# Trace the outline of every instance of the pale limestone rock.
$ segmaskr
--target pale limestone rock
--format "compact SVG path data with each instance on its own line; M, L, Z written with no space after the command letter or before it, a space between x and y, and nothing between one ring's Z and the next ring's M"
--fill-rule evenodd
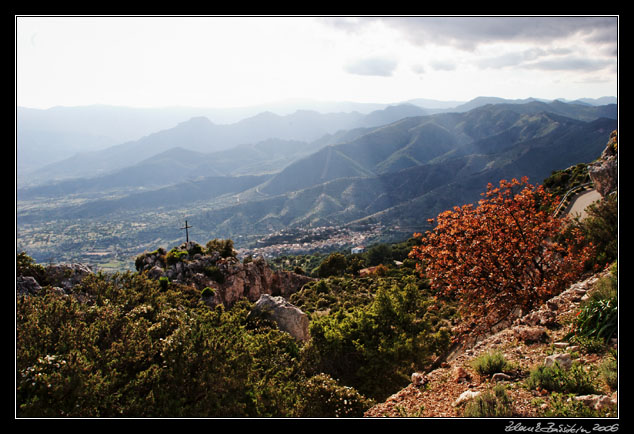
M460 395L453 404L456 407L480 395L481 393L482 392L478 391L467 390Z
M558 354L554 354L545 358L544 365L547 366L553 366L558 363L563 369L569 369L572 365L572 359L570 353L560 353Z
M310 339L309 330L309 321L307 315L298 308L290 303L280 296L273 297L267 294L263 294L255 304L253 308L252 313L263 316L275 322L280 330L288 333L296 339L302 341L306 341Z

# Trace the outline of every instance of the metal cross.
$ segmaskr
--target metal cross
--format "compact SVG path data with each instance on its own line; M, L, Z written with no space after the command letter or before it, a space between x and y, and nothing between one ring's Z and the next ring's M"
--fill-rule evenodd
M186 230L186 242L189 242L188 231L189 227L190 228L192 227L188 225L187 220L185 222L185 226L181 228L181 230L184 229Z

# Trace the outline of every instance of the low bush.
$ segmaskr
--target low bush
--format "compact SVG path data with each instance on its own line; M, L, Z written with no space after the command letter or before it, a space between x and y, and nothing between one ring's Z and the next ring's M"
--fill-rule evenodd
M336 381L326 374L319 374L312 377L307 381L302 389L297 411L299 417L315 418L328 417L342 417L355 418L362 417L365 411L372 406L374 402L360 394L353 388L340 385Z
M164 276L161 276L158 281L159 281L159 284L162 291L166 291L168 289L169 283L169 278Z
M595 384L596 375L590 371L586 371L581 365L574 363L570 369L565 369L556 363L551 366L541 365L531 371L529 377L526 381L526 384L529 389L545 389L552 392L582 394L592 394L597 392L597 388Z
M542 416L548 417L583 418L614 417L616 416L615 409L608 408L604 408L600 410L595 410L582 402L574 399L574 394L553 393L550 400L548 407Z
M183 250L179 250L178 248L174 248L168 252L166 256L166 262L168 266L174 265L179 262L181 262L187 258L188 256L188 252Z
M212 297L215 293L216 292L215 289L209 287L205 287L201 292L201 297L205 298Z
M233 240L229 239L221 240L223 239L214 239L207 242L206 247L206 253L209 254L216 252L223 258L236 257L238 253L234 249L234 245Z
M476 372L481 375L491 375L504 372L511 368L509 363L501 352L498 351L485 354L474 359L471 365Z
M600 377L607 386L612 390L617 390L618 384L618 362L616 357L617 356L613 355L603 362L599 367L599 373Z
M216 266L211 265L204 268L203 272L205 276L206 276L221 284L225 282L225 277L221 270Z
M614 272L599 281L591 293L589 299L582 304L580 310L574 320L572 333L575 338L594 338L606 343L617 334L618 326L618 299L616 275Z
M463 416L466 417L476 418L499 417L509 417L513 415L512 406L512 399L508 396L504 387L498 384L493 390L493 394L489 391L476 397L467 403L464 409Z

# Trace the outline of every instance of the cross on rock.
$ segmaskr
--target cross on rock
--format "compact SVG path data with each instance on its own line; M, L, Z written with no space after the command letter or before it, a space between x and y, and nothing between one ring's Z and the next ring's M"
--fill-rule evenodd
M181 228L181 230L184 229L186 230L186 240L187 244L189 242L188 229L192 227L193 226L189 226L187 220L185 222L185 226Z

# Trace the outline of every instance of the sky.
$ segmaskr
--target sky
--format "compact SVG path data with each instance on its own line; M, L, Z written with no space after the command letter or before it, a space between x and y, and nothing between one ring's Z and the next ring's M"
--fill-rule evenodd
M35 108L100 104L137 107L245 107L292 99L392 103L421 98L449 101L467 101L479 96L511 98L576 99L618 95L618 16L398 16L276 16L15 16L15 77L16 105Z

